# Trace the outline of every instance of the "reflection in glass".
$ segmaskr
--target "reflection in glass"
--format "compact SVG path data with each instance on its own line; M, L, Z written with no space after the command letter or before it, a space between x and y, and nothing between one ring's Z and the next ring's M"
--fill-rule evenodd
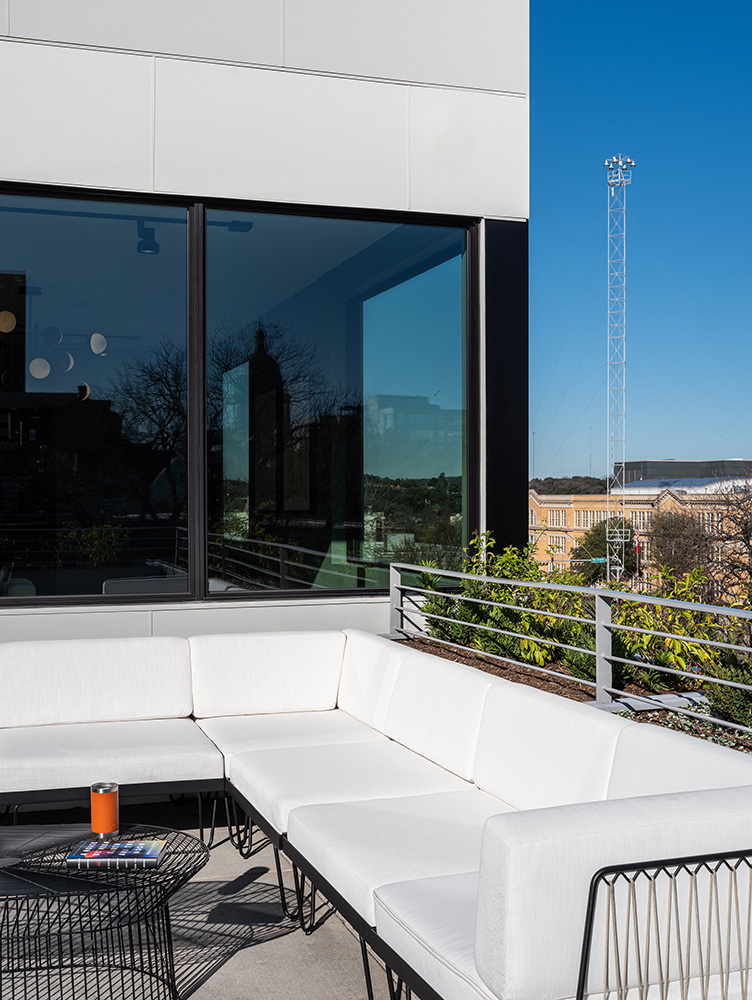
M463 543L463 498L466 402L463 371L465 230L432 226L209 211L207 238L207 365L210 589L340 588L386 586L389 560L457 559Z
M186 211L178 208L0 196L0 476L0 596L186 593ZM158 252L143 253L138 229L146 223L157 234Z

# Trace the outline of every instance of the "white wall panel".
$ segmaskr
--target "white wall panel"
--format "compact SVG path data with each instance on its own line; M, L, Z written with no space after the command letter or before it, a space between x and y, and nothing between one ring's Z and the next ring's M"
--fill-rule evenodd
M224 606L202 607L198 613L194 608L155 610L153 617L153 635L189 636L197 634L214 634L315 629L315 630L355 628L376 633L386 633L388 629L389 608L387 600L315 602L295 601L281 602L275 605L265 603L242 607Z
M0 35L7 35L9 31L9 6L10 0L0 0Z
M96 0L10 0L11 25L14 36L101 46L281 65L283 56L283 0L214 0L210 3L200 0L130 0L126 3Z
M57 639L138 637L150 634L150 612L146 610L133 611L126 609L105 611L76 609L69 611L57 609L47 612L19 610L4 612L0 617L0 642Z
M2 136L2 175L7 179L149 190L151 179L152 58L4 41L0 43L0 92L17 97L0 104L0 129Z
M407 208L407 100L405 87L317 76L160 59L157 65L156 104L156 187L159 191L375 208Z
M25 608L0 610L0 642L76 638L108 638L159 635L175 635L182 636L259 631L356 628L376 633L388 632L389 607L387 597L349 598L218 603L204 602L199 604L138 606L107 610L88 607L59 608L47 610Z
M526 99L468 91L410 88L410 208L417 211L475 214L492 217L526 218L528 214L528 108Z
M527 93L528 86L528 0L408 0L285 0L285 63L289 66L393 79Z

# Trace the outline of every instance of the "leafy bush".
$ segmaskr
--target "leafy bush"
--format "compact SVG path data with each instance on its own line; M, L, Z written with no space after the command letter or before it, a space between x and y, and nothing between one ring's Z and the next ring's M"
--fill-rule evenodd
M705 683L702 690L709 702L712 714L719 718L744 726L752 727L752 691L741 689L719 684ZM752 672L749 661L734 656L728 658L725 663L715 665L711 674L717 678L738 683L752 684Z

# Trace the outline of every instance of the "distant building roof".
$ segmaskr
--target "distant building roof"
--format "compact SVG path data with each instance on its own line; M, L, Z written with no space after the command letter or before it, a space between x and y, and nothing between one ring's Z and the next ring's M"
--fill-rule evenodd
M624 493L635 494L655 494L667 489L682 493L713 493L718 492L722 483L725 490L733 489L735 485L750 481L748 479L723 477L704 477L702 478L685 478L641 480L624 484Z

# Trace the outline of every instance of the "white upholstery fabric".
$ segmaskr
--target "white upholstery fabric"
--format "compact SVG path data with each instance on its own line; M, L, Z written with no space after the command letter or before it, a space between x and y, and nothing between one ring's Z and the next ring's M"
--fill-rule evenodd
M0 728L125 720L182 718L191 715L192 695L187 640L175 637L14 642L0 644Z
M255 750L357 742L385 741L386 737L337 708L329 711L219 717L199 720L199 726L218 747L227 759L237 753Z
M478 872L471 872L407 881L383 886L375 892L376 928L380 938L404 958L408 965L430 985L445 1000L496 1000L482 982L475 966L474 949L478 883Z
M636 724L625 729L619 734L608 790L608 798L615 798L748 784L752 786L752 755L715 745L707 741L650 724Z
M373 892L379 885L441 874L475 871L479 868L482 832L486 819L510 808L497 799L472 788L462 791L300 807L290 813L287 837L290 843L306 857L316 869L371 925L375 924Z
M390 741L386 741L246 752L232 756L226 766L229 780L271 824L280 833L286 832L290 810L299 806L331 802L342 802L466 789L468 784L447 771Z
M384 724L386 735L466 779L471 780L483 704L490 688L501 683L498 679L478 669L425 653L413 650L406 653L397 675Z
M189 639L194 699L194 713L197 718L237 715L329 710L335 708L345 643L344 633L328 631L289 632L194 636Z
M499 997L521 1000L549 1000L573 996L577 975L589 882L596 870L608 865L741 849L752 842L752 787L722 789L586 803L508 813L487 820L482 843L475 958L478 971L488 988ZM592 956L592 981L599 982L602 942L596 935Z
M399 669L405 657L410 650L402 643L369 633L349 629L345 631L346 643L338 699L338 706L369 726L383 732L386 713Z
M6 792L87 786L98 781L115 781L122 784L222 778L224 771L223 756L192 721L187 719L158 720L33 727L0 730L0 790Z
M605 798L617 739L622 730L635 724L611 714L555 695L519 684L499 683L490 691L483 710L473 778L479 788L506 800L517 809L529 809Z

